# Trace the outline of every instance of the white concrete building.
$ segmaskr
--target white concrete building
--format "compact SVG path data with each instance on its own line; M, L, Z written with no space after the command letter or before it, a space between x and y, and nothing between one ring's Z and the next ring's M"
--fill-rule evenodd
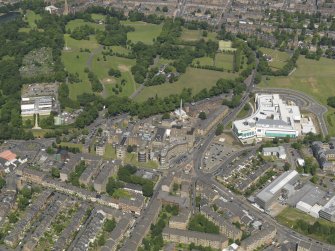
M249 117L241 120L234 121L233 126L233 130L242 143L251 143L254 141L259 141L263 138L274 138L276 137L281 138L286 137L295 138L301 134L301 114L298 106L294 105L288 104L281 99L278 94L255 94L256 112Z

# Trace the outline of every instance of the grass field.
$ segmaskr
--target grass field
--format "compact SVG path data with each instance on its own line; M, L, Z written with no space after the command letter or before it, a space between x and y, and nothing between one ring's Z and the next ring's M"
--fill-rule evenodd
M213 58L209 57L200 57L202 58L197 58L193 60L193 64L196 65L198 65L198 61L200 66L212 66L214 65L214 61Z
M111 46L113 52L118 53L124 54L127 55L131 52L130 50L124 47L120 46Z
M129 96L135 91L138 86L135 82L130 69L135 63L135 59L130 59L113 56L106 56L107 61L103 61L101 55L96 55L92 62L92 70L99 78L104 85L105 89L104 96L109 96L113 94L112 89L116 84L120 84L122 79L126 79L126 84L122 87L122 91L119 95L125 96ZM119 78L110 77L108 74L108 70L111 68L117 69L121 71L121 77ZM97 61L98 56L100 59L100 61Z
M90 22L87 22L82 19L77 19L69 21L66 26L66 30L67 32L70 28L71 31L77 27L84 26L82 25L87 25L96 29L97 30L102 30L104 29L104 25Z
M181 40L188 41L197 41L201 39L208 40L217 40L216 37L217 34L214 32L208 32L207 37L202 36L203 31L201 30L191 30L183 28L182 34L180 38Z
M81 150L82 152L83 144L78 144L66 142L62 142L61 141L60 146L64 147L75 148L79 148L80 152Z
M267 77L270 79L268 81L265 76L259 86L260 87L267 87L288 88L293 89L304 92L309 95L315 98L316 100L325 105L327 104L327 98L330 96L335 96L334 80L335 78L335 61L330 59L322 58L319 61L307 59L302 56L298 60L297 65L297 69L290 76L284 77ZM329 132L332 136L335 136L335 109L328 107L329 109L325 119L327 121Z
M286 63L289 60L290 56L288 53L275 50L267 48L261 48L262 53L266 54L272 57L272 61L269 62L269 66L273 69L275 70L277 69L281 69Z
M215 66L218 67L223 67L223 69L228 70L232 70L233 68L233 64L234 56L232 54L224 53L217 53L215 57Z
M229 41L220 40L219 43L219 50L224 51L234 51L237 49L233 48L232 47L232 43L233 42Z
M121 21L122 24L131 26L135 28L135 32L129 32L127 35L127 39L130 40L135 43L140 41L146 44L153 44L153 39L159 36L161 32L162 28L162 25L151 24L143 22L139 22Z
M133 165L138 167L149 168L153 168L153 169L158 167L158 165L157 163L153 161L143 162L138 162L137 158L137 154L135 153L126 153L124 161L124 163Z
M214 66L222 68L226 70L232 70L233 66L233 56L232 54L224 53L217 53L214 60L210 57L203 57L194 59L193 62L194 65L207 66Z
M112 148L114 147L110 144L107 144L105 149L105 153L103 157L105 159L116 159L116 155L115 148Z
M80 83L69 84L70 95L69 95L71 99L76 100L77 96L85 92L90 93L92 92L90 84L88 80L87 75L84 71L85 67L86 67L86 63L90 55L90 52L80 52L80 48L85 49L93 50L98 48L99 46L94 37L91 36L90 40L76 40L72 39L69 35L64 35L64 38L69 49L70 50L63 50L62 55L62 60L64 64L66 70L73 74L78 73L80 78L83 81ZM79 58L76 57L79 56Z
M188 68L185 74L181 75L178 81L174 83L167 83L162 85L146 87L135 99L139 101L143 101L151 97L155 97L156 93L160 97L165 97L171 94L179 94L183 88L192 88L194 94L199 93L202 89L206 88L208 89L215 85L219 78L233 78L237 76L232 73L223 72L207 70L191 68Z

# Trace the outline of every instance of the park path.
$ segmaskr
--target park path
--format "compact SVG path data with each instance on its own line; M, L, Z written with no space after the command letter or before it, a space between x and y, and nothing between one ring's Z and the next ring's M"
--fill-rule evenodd
M92 67L92 63L95 55L101 52L103 48L103 45L99 45L99 47L93 50L90 55L86 63L87 68L88 68L90 71Z

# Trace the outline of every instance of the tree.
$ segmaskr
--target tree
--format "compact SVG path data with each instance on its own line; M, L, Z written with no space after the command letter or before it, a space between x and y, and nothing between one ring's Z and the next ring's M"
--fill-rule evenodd
M217 136L222 134L224 129L224 126L221 124L219 124L216 129L215 134Z
M166 6L165 5L162 9L163 12L168 12L168 7Z
M112 220L108 219L106 221L104 224L104 230L108 232L112 232L116 226L116 222L114 218Z
M4 178L0 177L0 191L6 184L6 182Z
M128 145L127 147L127 151L128 153L132 153L134 150L133 146L132 145Z
M284 170L287 171L290 169L291 166L287 161L284 165Z
M51 171L51 173L52 177L57 178L61 177L60 176L60 172L58 168L53 167Z
M207 117L206 113L202 111L203 112L200 112L198 116L201 120L205 120Z

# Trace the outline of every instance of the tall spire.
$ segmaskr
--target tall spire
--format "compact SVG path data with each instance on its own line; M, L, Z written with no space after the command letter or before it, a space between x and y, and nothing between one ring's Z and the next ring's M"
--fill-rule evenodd
M64 7L63 15L68 15L69 13L69 9L67 0L65 0Z

